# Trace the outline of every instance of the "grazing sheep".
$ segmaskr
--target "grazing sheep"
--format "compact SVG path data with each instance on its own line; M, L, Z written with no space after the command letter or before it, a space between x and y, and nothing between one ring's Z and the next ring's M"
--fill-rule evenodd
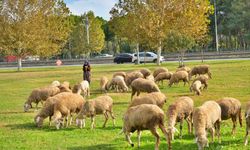
M127 140L132 147L134 146L130 138L131 134L137 130L138 136L138 147L140 147L140 142L141 132L144 130L150 130L151 132L156 138L155 150L159 150L160 137L159 133L157 131L157 127L159 127L164 134L169 146L169 149L171 149L171 146L168 138L168 134L165 128L164 123L164 113L162 109L155 105L149 104L142 104L132 107L128 108L123 117L123 132L125 135L126 140Z
M204 148L205 146L209 146L208 140L206 136L207 135L206 130L209 130L211 134L212 140L213 143L214 141L214 133L216 128L217 135L220 143L220 131L221 113L221 109L219 105L214 101L207 101L201 106L195 109L193 115L193 122L195 133L196 140L198 147L199 150L205 149Z
M171 72L161 72L163 73L159 73L155 78L155 81L156 83L161 81L162 85L163 84L163 80L170 80L172 75L174 74Z
M57 87L61 85L59 81L56 80L52 82L51 85L52 86Z
M139 71L143 74L144 78L147 78L151 73L152 72L148 69L146 68L142 69Z
M231 118L233 123L233 127L232 132L233 136L235 133L235 131L237 123L237 117L239 117L239 121L241 128L242 126L242 122L241 109L241 105L240 101L234 98L229 97L225 97L221 99L216 102L220 105L221 109L221 118L222 120L226 120Z
M113 126L115 126L115 117L114 117L112 108L113 106L113 101L111 97L109 96L100 96L86 102L80 112L77 117L77 125L81 127L79 128L82 128L82 121L79 121L80 118L80 120L83 119L84 121L86 116L91 118L91 128L92 130L95 125L94 120L96 115L100 114L104 114L105 118L105 123L104 121L103 127L105 127L108 120L109 115L107 114L109 113L113 120ZM83 127L85 127L85 124L83 124Z
M124 92L128 91L128 88L125 82L123 77L121 76L116 76L110 81L112 82L108 82L106 88L108 90L112 87L114 87L117 93L119 91Z
M145 78L154 82L155 80L153 75L150 75Z
M200 84L204 84L204 88L202 89L207 89L208 85L208 82L209 78L205 75L201 75L196 78L194 80L192 84L196 81L198 80L202 83Z
M185 71L189 73L191 70L190 68L186 66L182 66L182 67L177 68L176 72L181 71Z
M195 76L198 75L204 74L208 74L209 78L213 78L211 76L210 68L209 70L209 65L199 65L201 66L196 66L192 68L192 69L189 73L189 79L191 79L194 74Z
M70 83L68 81L64 81L61 85L68 88L69 89L71 89Z
M171 87L173 83L179 83L179 82L181 79L184 83L184 87L186 83L186 81L189 85L188 73L185 71L180 71L173 73L173 75L171 77L169 82L169 86Z
M61 92L59 88L58 87L50 86L48 87L43 88L39 88L32 90L32 91L27 100L24 104L24 112L27 112L31 107L32 109L32 102L35 103L36 103L36 110L39 102L43 103L42 102L42 101L46 101L47 99L48 98L57 94Z
M168 69L167 68L159 67L161 68L157 68L153 73L154 78L160 73L164 72L168 72Z
M107 93L106 92L107 87L108 79L106 76L102 76L100 80L100 87L102 88L100 88L102 92L103 92Z
M84 97L87 96L89 97L90 95L90 91L89 82L86 80L82 81L81 83L74 85L72 92L75 93L79 94L80 95L83 90L83 95Z
M129 106L130 107L136 106L142 104L153 104L159 106L161 108L163 108L163 106L166 102L166 98L167 99L165 95L163 93L159 92L151 92L153 93L149 93L140 97L137 97L133 99Z
M131 97L131 101L133 97L137 92L137 96L139 96L140 92L145 92L149 93L154 92L160 92L159 88L158 87L155 83L155 82L145 79L141 78L139 78L135 80L131 83L132 92Z
M134 71L134 72L127 73L125 79L125 81L128 87L131 85L132 81L133 81L138 78L144 78L143 74L142 73L138 71Z
M53 97L56 99L59 99L55 102L54 106L54 110L52 119L55 124L56 124L56 128L59 129L62 123L63 118L66 117L66 128L68 125L68 119L70 116L72 120L72 113L79 113L82 108L85 102L84 98L81 95L67 92L64 92L59 94Z
M126 73L124 72L117 72L113 74L113 78L116 76L121 76L125 78L126 77Z
M195 82L194 81L190 87L190 92L194 91L197 95L201 95L202 84L201 81L197 80Z
M247 102L245 110L245 114L246 124L246 132L244 145L246 146L248 143L248 138L250 127L250 102Z
M188 132L191 133L192 133L192 118L194 105L193 101L190 97L182 96L184 97L179 97L175 102L168 107L167 115L168 121L168 132L171 138L169 139L173 140L174 138L174 132L178 130L175 127L176 123L179 122L180 122L180 138L182 138L182 132L183 122L184 118L187 122L188 126Z
M66 81L65 81L60 85L57 87L59 88L61 92L72 92L70 85L70 83Z

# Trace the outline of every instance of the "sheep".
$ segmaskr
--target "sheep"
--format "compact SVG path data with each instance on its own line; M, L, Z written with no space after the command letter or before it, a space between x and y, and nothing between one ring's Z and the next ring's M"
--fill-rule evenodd
M126 77L126 73L124 72L117 72L113 74L113 78L116 76L121 76L125 78Z
M222 120L226 120L231 118L233 123L233 128L231 133L234 135L235 133L237 122L237 117L239 117L239 121L241 128L242 126L242 122L241 109L241 105L240 101L234 98L229 97L225 97L221 99L216 102L220 105L221 109L221 118Z
M154 79L159 73L164 72L168 72L168 69L167 68L159 67L161 68L157 68L153 73Z
M143 74L144 78L147 78L151 73L152 72L148 69L146 68L142 69L139 71Z
M113 85L116 90L116 92L120 91L124 92L128 91L128 88L125 82L123 77L121 76L116 76L110 81L112 82L108 82L106 88L107 90L110 89L111 85L112 87Z
M194 81L190 87L190 92L194 91L197 95L201 95L202 84L201 81L197 80L195 82Z
M145 78L154 82L155 80L153 75L150 75Z
M159 73L155 78L155 82L157 82L161 81L162 85L163 84L163 80L167 79L165 80L170 80L170 79L173 74L172 72L161 72L163 73Z
M196 66L192 68L192 69L189 73L189 79L191 79L194 74L196 77L197 73L199 75L204 74L208 74L209 78L212 79L211 74L209 67L209 65L199 65L201 66Z
M39 88L32 90L32 91L27 100L24 104L24 112L27 112L31 107L32 109L32 102L36 103L36 109L39 107L37 107L39 102L46 101L46 99L57 94L61 92L59 88L58 87L50 86L49 87Z
M159 150L160 137L158 132L157 131L157 126L159 127L164 134L169 146L169 149L171 149L171 146L168 138L168 134L165 128L164 123L164 113L162 109L155 105L149 104L143 104L128 108L123 117L123 128L122 130L125 135L126 140L127 140L132 147L135 147L130 138L131 134L137 130L138 136L138 147L140 147L140 139L142 130L150 130L151 132L156 138L155 150Z
M51 85L52 86L56 87L61 85L59 81L56 80L52 82Z
M193 124L195 132L196 141L198 146L198 149L201 150L206 146L208 147L208 140L206 136L207 135L206 130L209 130L211 134L212 140L213 143L214 139L214 133L216 128L217 135L220 143L220 131L221 113L221 109L219 105L214 101L207 101L201 106L195 109L193 115ZM215 130L214 128L215 126Z
M77 125L81 127L79 128L85 127L85 122L82 126L82 121L79 120L83 119L84 121L86 116L91 118L91 129L93 129L95 125L94 120L96 115L100 114L104 114L105 118L105 123L104 121L103 127L105 127L108 120L108 112L113 120L113 126L115 126L115 119L112 108L113 106L113 101L111 97L109 96L100 96L86 102L83 107L79 113L77 117Z
M152 104L156 105L161 108L163 108L163 106L166 102L167 98L166 97L163 93L159 92L151 92L153 93L149 93L143 96L134 98L132 102L130 103L129 107L131 107L142 104Z
M69 82L65 81L60 85L57 87L59 88L61 92L72 92Z
M133 81L138 78L144 78L143 74L142 73L138 71L134 71L134 72L127 73L125 78L125 82L129 88L130 84L131 86L132 81Z
M106 92L108 80L108 78L104 76L102 76L100 80L100 87L102 88L100 88L102 92Z
M140 92L145 92L149 93L154 92L160 92L160 90L156 84L155 83L155 82L145 79L141 78L139 78L135 80L131 83L132 92L131 97L131 101L133 97L137 92L137 96L141 95L140 94Z
M184 84L185 87L186 81L189 85L188 73L185 71L180 71L173 73L173 75L171 77L169 81L169 87L171 87L173 83L177 83L181 80L183 80Z
M171 138L169 139L173 140L174 138L174 132L177 131L178 131L175 127L176 123L179 122L180 122L180 138L182 138L182 132L183 122L184 118L187 122L188 126L188 132L191 133L192 133L192 118L194 105L193 101L190 97L184 96L183 97L179 97L176 101L169 106L166 115L168 119L168 132Z
M87 96L89 97L90 95L90 91L89 82L86 80L82 81L81 83L74 85L72 92L75 93L79 94L80 95L83 90L83 95L84 97Z
M181 71L187 71L188 73L192 70L190 68L186 66L182 66L182 67L177 68L176 72Z
M209 78L205 75L202 75L198 76L198 77L194 79L192 84L196 81L198 80L202 83L200 84L204 84L204 88L202 89L207 89L208 85L208 82Z
M72 118L72 113L79 113L83 106L85 102L84 98L81 95L73 93L65 92L59 94L53 97L56 99L59 99L55 102L54 106L54 110L52 118L53 122L56 124L56 128L59 129L62 123L62 120L65 116L66 118L66 127L68 127L68 119L71 115L71 120Z
M244 145L246 146L248 143L248 138L250 127L250 101L248 102L247 102L245 110L245 114L246 124L246 132Z
M64 81L61 85L68 88L69 89L71 89L70 83L68 81Z

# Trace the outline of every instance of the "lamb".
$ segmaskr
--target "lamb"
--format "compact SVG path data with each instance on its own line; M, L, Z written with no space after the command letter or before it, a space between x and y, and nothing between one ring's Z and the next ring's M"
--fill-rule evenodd
M117 93L119 91L125 92L128 91L128 88L125 82L123 77L121 76L116 76L111 80L112 81L108 83L106 88L107 90L110 89L111 86L115 87Z
M203 150L206 145L208 148L208 140L206 136L207 135L206 130L209 130L211 134L212 140L213 143L214 139L214 133L216 128L217 135L220 143L220 131L221 113L221 109L219 105L214 101L207 101L201 106L195 109L193 115L193 122L195 133L196 140L198 147L199 150ZM215 126L215 130L214 128Z
M250 127L250 101L248 102L247 102L245 110L245 114L246 124L246 132L244 145L246 146L248 143L248 138Z
M197 73L199 75L204 74L208 74L208 75L211 80L212 76L211 78L211 73L209 67L209 65L199 65L201 66L196 66L192 68L192 69L189 73L189 79L191 79L194 74L196 77Z
M168 132L171 138L169 139L173 140L174 138L174 132L177 131L178 131L175 127L176 123L179 122L180 122L180 138L182 138L182 132L183 122L184 118L187 122L188 126L188 132L191 133L192 133L192 118L194 105L193 101L190 97L184 96L183 97L179 97L175 102L168 107L168 110L166 115L168 119Z
M102 88L100 88L102 92L106 92L108 80L108 78L104 76L102 76L100 80L100 87Z
M189 73L191 70L190 68L186 66L182 66L182 67L177 68L176 72L181 71L185 71Z
M189 81L188 74L186 71L179 71L174 73L173 74L170 79L169 84L170 88L171 87L173 83L177 83L181 80L183 80L184 84L185 87L186 81L189 85Z
M83 90L83 95L84 97L87 96L89 97L90 95L90 91L89 82L86 80L82 81L81 83L74 85L72 92L75 93L79 94L80 95Z
M54 105L54 110L52 118L53 122L56 124L56 128L58 129L61 127L62 121L63 118L66 117L66 126L67 128L69 121L68 123L68 119L71 115L71 121L72 119L72 113L79 113L83 106L85 102L84 98L81 95L67 92L64 92L59 94L53 97L56 99L58 99Z
M234 98L229 97L225 97L221 99L216 102L220 105L221 109L221 118L222 120L226 120L231 118L233 123L232 135L233 134L234 136L235 132L237 123L237 117L239 117L239 121L241 128L242 126L242 122L241 109L241 105L240 101Z
M56 80L52 82L51 85L52 86L57 87L61 85L59 81Z
M172 75L174 74L171 72L161 72L163 73L159 73L155 78L155 82L157 82L161 81L162 85L163 84L163 80L167 79L165 80L170 80Z
M141 78L139 78L135 80L131 83L132 92L131 97L131 101L133 97L137 92L137 96L139 96L140 92L145 92L149 93L154 92L160 92L160 90L156 84L155 83L155 82L145 79Z
M32 109L32 103L36 103L36 108L37 110L38 103L41 102L42 104L42 101L46 101L47 99L48 98L57 94L61 92L59 88L58 87L50 86L49 87L39 88L32 90L32 91L27 100L24 104L24 112L27 112L31 107Z
M198 80L202 83L200 84L204 84L204 88L202 89L207 89L208 85L208 82L209 78L205 75L201 75L196 78L194 80L192 84L196 81Z
M79 120L83 119L84 121L86 116L91 118L91 129L93 129L95 125L94 120L96 115L100 114L104 114L105 118L105 123L104 121L103 127L105 127L108 120L108 113L109 113L113 120L113 126L115 126L115 119L112 108L113 106L113 101L111 97L109 96L100 96L86 102L80 112L77 117L77 125L81 127L79 128L85 127L85 122L83 125L82 121Z
M117 72L113 74L113 78L116 76L121 76L125 78L126 77L126 73L124 72Z
M152 72L148 69L146 68L142 69L139 71L143 74L144 78L147 78L151 73Z
M197 80L195 82L194 81L190 87L190 92L194 91L197 95L201 95L202 84L201 81Z
M154 79L159 73L164 72L168 72L168 69L167 68L159 67L161 68L157 68L153 73Z
M130 103L129 107L138 106L136 105L145 104L152 104L156 105L161 108L163 108L163 106L166 102L167 98L166 97L163 93L159 92L151 92L153 93L149 93L143 96L134 98L132 102Z
M134 72L127 73L125 79L125 81L128 87L131 85L132 81L133 81L138 78L144 78L143 74L142 73L138 71L134 71Z
M138 147L140 147L140 139L142 130L150 130L151 132L156 138L155 150L159 150L160 137L158 132L157 131L157 126L159 127L164 134L169 146L169 149L171 149L171 146L168 138L168 134L165 128L164 123L164 113L162 109L155 105L149 104L143 104L128 108L123 117L123 128L122 130L125 135L126 140L127 140L132 147L135 147L130 138L131 134L137 130L138 136Z

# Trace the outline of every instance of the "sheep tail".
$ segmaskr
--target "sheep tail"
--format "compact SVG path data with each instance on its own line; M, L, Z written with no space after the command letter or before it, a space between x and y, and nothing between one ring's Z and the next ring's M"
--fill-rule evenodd
M241 108L240 108L238 113L239 117L238 115L239 119L239 121L241 128L242 126L242 119ZM249 115L248 114L248 116L249 116Z

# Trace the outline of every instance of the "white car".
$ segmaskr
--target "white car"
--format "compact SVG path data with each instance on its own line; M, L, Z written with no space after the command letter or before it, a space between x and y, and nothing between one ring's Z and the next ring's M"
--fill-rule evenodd
M97 58L112 58L113 56L114 55L106 54L101 54L94 57Z
M156 63L157 61L157 54L156 54L152 52L139 52L139 56L140 62L141 63L145 61L146 62L151 62ZM133 56L134 56L132 60L132 62L136 63L137 61L137 53L134 53ZM160 56L160 62L166 61L165 60L163 56Z

